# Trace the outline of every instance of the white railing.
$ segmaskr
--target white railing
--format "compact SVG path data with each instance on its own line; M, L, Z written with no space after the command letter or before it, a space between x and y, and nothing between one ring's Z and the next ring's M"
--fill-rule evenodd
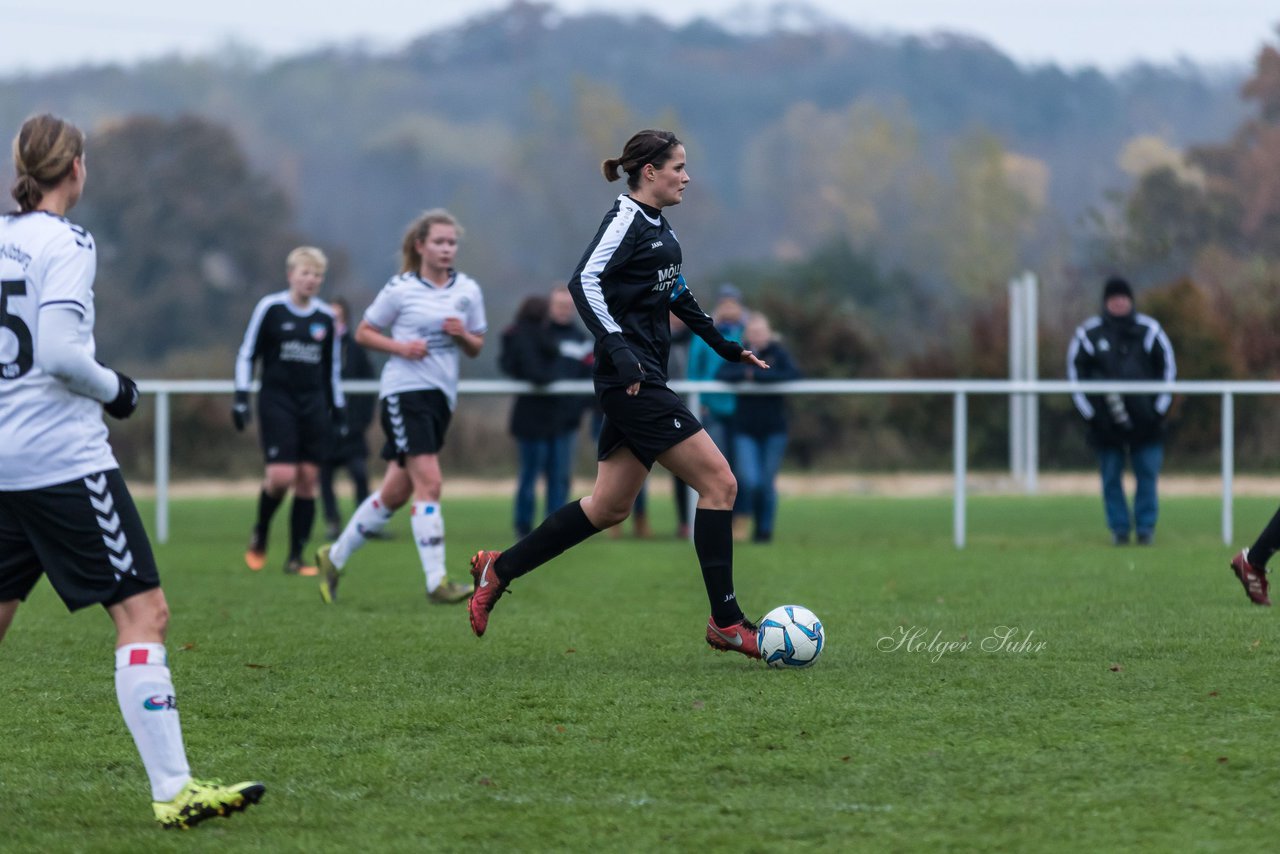
M804 380L760 386L731 384L709 381L671 381L670 388L688 397L690 409L697 412L703 392L731 392L737 394L901 395L906 394L952 395L953 401L953 535L956 548L964 548L966 538L967 414L969 395L1030 395L1035 400L1045 394L1104 393L1171 393L1191 395L1218 395L1221 399L1221 421L1222 539L1229 546L1233 538L1234 402L1235 395L1280 395L1280 382L1244 381L1103 382L976 380ZM232 380L140 380L140 392L155 395L155 538L162 543L169 539L170 396L178 394L233 394ZM543 387L507 380L465 380L459 383L459 395L505 395L525 393L565 394L591 392L590 381L560 381ZM347 381L342 385L347 393L378 392L377 381Z

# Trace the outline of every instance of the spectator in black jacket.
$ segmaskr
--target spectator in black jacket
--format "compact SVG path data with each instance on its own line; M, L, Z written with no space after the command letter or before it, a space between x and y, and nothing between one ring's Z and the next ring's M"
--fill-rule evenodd
M734 531L736 539L746 539L748 525L754 520L753 541L766 544L773 539L777 506L776 480L788 441L787 397L780 394L745 394L737 396L732 421L734 473L739 485L740 507L735 506ZM736 383L774 383L797 379L801 376L790 354L774 335L766 316L755 311L746 322L745 345L771 367L766 371L744 362L722 364L717 373L717 380Z
M568 502L575 442L583 414L594 398L583 395L518 395L512 410L509 428L519 447L519 470L513 521L518 537L531 532L535 517L537 481L543 476L546 481L546 503L543 517ZM522 301L513 324L503 333L500 367L510 377L545 385L557 380L590 378L594 342L573 322L577 312L568 289L560 285L552 290L549 299L535 295Z
M353 394L347 400L347 432L335 438L331 455L322 465L319 474L319 483L328 539L336 539L342 530L342 520L334 488L334 474L340 467L347 471L353 483L355 494L355 506L359 506L369 495L367 461L369 453L366 437L367 430L372 421L377 397L376 393ZM335 327L339 340L342 379L363 380L376 378L377 374L366 350L354 341L352 330L348 327L349 305L344 298L338 297L329 302L335 318Z
M1132 530L1136 530L1138 544L1151 545L1158 517L1157 480L1162 465L1164 424L1173 398L1170 394L1148 395L1090 394L1077 393L1072 399L1089 426L1089 439L1098 454L1106 519L1116 545L1128 544ZM1172 344L1156 319L1136 312L1132 289L1125 279L1113 276L1105 282L1102 313L1085 321L1075 330L1067 354L1067 376L1071 381L1102 380L1175 380L1176 368ZM1131 461L1137 483L1132 516L1123 490L1126 451Z

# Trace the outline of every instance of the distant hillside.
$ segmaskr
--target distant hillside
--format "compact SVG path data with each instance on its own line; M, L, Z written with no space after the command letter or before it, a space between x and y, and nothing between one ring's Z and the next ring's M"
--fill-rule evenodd
M1043 246L1060 246L1083 211L1129 180L1117 166L1120 152L1135 135L1156 135L1176 147L1226 137L1244 115L1236 78L1209 75L1192 66L1136 68L1120 75L1020 66L985 43L962 37L879 39L839 26L812 32L737 33L706 20L675 28L652 18L560 14L547 4L517 3L450 30L425 34L399 54L323 51L265 65L235 57L94 68L0 81L0 120L10 129L36 109L53 109L91 128L130 114L199 114L229 127L263 177L284 189L307 238L347 252L355 291L372 293L394 269L401 227L418 210L441 203L457 210L469 232L459 264L493 289L493 311L499 322L519 294L567 275L619 185L607 186L598 174L599 159L617 152L630 130L670 124L688 140L694 185L683 207L671 215L686 246L688 270L705 278L720 265L810 249L833 231L943 284L955 277L920 249L953 220L929 224L930 232L907 233L953 192L948 181L965 140L989 138L1043 183L1043 196L1029 209L1017 263L1048 263ZM846 151L842 140L874 126L881 130ZM892 161L898 180L876 183L880 163ZM252 282L244 287L257 293L279 283Z

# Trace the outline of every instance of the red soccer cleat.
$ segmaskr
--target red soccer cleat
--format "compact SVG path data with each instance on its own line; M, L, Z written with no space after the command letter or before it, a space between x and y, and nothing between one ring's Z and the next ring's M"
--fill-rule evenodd
M761 658L758 646L757 626L745 618L734 625L724 628L718 627L713 618L708 618L706 640L709 645L717 650L738 652L755 659Z
M1242 550L1231 560L1230 567L1242 584L1249 599L1255 604L1266 606L1271 606L1268 594L1269 584L1266 578L1266 572L1265 568L1256 567L1248 561L1248 548Z
M475 583L474 591L468 603L468 609L471 628L477 637L483 636L486 630L490 612L497 600L507 589L507 585L498 578L493 568L502 552L480 550L472 557L470 571Z

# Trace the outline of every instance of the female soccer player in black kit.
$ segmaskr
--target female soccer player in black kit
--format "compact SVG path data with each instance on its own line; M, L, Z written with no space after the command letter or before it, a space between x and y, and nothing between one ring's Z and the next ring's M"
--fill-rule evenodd
M269 525L290 487L295 491L290 520L290 549L284 568L285 573L315 576L319 570L303 563L302 554L314 523L316 494L320 465L329 457L335 429L345 434L345 403L340 383L340 342L332 309L316 297L328 265L322 250L306 246L294 249L285 260L288 289L262 297L253 312L236 360L233 423L242 432L250 419L249 392L255 361L262 361L262 381L259 396L260 439L265 461L265 477L259 497L258 513L245 556L247 567L258 572L265 564Z
M476 586L468 611L474 634L484 635L492 607L511 582L601 530L623 522L656 459L698 492L694 540L711 608L705 638L712 647L759 658L755 624L746 619L737 602L733 584L731 515L737 486L727 462L692 413L666 384L670 337L669 314L675 314L728 361L742 361L764 370L769 367L738 343L725 339L695 301L681 274L682 251L661 210L680 203L688 178L684 145L669 131L643 130L628 140L621 157L602 163L605 179L614 181L625 171L630 192L619 196L578 265L569 286L582 319L595 338L595 392L605 418L598 441L598 475L591 495L562 507L507 551L480 551L470 561Z

